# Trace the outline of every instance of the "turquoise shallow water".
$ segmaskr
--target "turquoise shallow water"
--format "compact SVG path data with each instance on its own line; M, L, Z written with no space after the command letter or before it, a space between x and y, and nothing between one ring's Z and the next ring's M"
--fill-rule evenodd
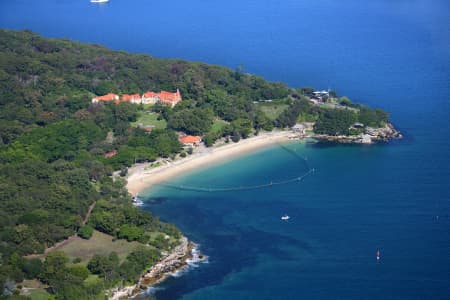
M0 26L15 29L29 28L50 37L64 37L107 45L116 49L148 53L162 57L179 57L235 67L242 64L246 70L294 86L310 85L319 89L331 87L355 100L390 111L394 124L404 132L405 140L367 147L308 144L289 144L302 154L317 171L300 183L250 191L211 194L159 188L147 196L154 200L144 208L179 226L189 237L200 243L203 251L210 256L210 262L163 284L156 294L158 299L379 299L448 299L450 294L450 144L448 140L450 125L450 4L447 0L357 1L315 0L257 1L253 0L209 1L179 1L112 0L106 5L94 5L86 1L47 0L33 1L0 1ZM176 179L175 183L212 186L249 185L297 176L305 168L299 159L280 147L274 147ZM285 212L293 218L283 223L280 217ZM375 257L377 248L381 251L381 261L377 263Z
M401 142L388 145L366 147L307 144L289 144L289 148L294 149L306 156L316 172L299 183L246 192L214 193L183 192L161 188L152 191L151 198L159 203L148 205L149 209L169 220L173 220L195 240L202 244L202 250L211 256L210 263L192 271L188 275L169 281L159 293L162 298L172 299L183 295L188 299L234 298L245 299L299 299L339 298L344 299L380 299L391 298L444 299L448 296L449 208L448 201L432 195L440 184L430 179L430 171L416 160L412 163L408 143ZM175 183L196 185L215 184L224 186L232 184L253 184L292 177L304 171L303 162L279 146L177 179ZM286 212L292 217L287 223L279 219ZM382 260L377 263L375 255L377 249L381 250Z

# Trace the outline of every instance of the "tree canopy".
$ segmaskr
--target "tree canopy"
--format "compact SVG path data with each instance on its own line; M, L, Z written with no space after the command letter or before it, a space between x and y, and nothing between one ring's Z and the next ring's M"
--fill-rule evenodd
M123 180L110 178L114 171L121 170L122 175L134 162L143 162L175 156L182 151L176 131L203 136L208 147L221 137L230 137L235 142L258 131L292 126L301 118L317 120L315 128L317 132L331 134L347 134L350 126L358 120L368 126L380 126L388 121L388 113L354 105L349 101L343 101L350 109L332 110L311 105L302 94L314 91L310 88L294 90L281 83L269 82L260 77L244 73L241 67L235 70L217 66L174 59L159 59L146 55L112 51L107 48L60 39L47 39L29 31L0 30L0 291L12 282L21 282L24 278L41 280L58 299L88 299L121 280L132 281L159 257L160 251L169 249L181 235L175 226L160 221L157 217L133 207ZM45 249L75 234L87 239L91 238L94 229L118 238L147 245L136 249L120 264L115 253L94 256L86 267L69 262L64 253L58 252L49 253L45 260L23 258L27 255L43 253ZM127 103L90 103L93 97L111 92L120 94L180 89L184 101L172 108L158 104L150 108L167 121L167 128L148 131L129 125L137 120L144 106ZM282 99L287 109L271 119L261 109L259 104ZM101 279L94 284L85 283L86 277L95 274ZM156 237L148 235L149 231L158 232ZM86 212L93 207L89 220Z

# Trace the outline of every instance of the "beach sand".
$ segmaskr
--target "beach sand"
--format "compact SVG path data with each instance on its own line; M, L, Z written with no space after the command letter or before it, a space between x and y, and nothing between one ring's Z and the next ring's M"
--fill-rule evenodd
M286 141L292 136L292 131L275 131L261 133L257 136L241 140L237 143L232 142L216 147L207 148L203 147L194 150L193 154L181 159L153 168L149 168L150 163L137 164L130 168L128 172L127 183L128 190L133 196L155 184L183 174L189 171L208 166L253 151L281 142Z

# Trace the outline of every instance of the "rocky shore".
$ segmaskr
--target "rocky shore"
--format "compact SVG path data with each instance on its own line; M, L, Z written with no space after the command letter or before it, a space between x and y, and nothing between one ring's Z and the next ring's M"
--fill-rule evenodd
M180 238L180 244L174 248L171 252L165 254L161 260L153 266L140 278L139 282L135 285L112 290L113 296L108 299L113 300L117 300L130 299L146 291L150 287L159 283L160 283L170 276L185 269L194 262L206 261L207 257L201 254L198 250L198 245L190 241L185 237Z
M296 134L292 137L293 139L314 138L314 139L340 143L359 144L372 144L378 142L385 142L394 139L400 139L403 137L401 133L395 129L392 124L389 123L384 126L385 127L377 128L366 127L363 133L356 135L337 135L317 134L313 133L309 134Z
M385 142L394 139L399 139L403 137L400 132L395 129L392 124L388 123L385 127L377 128L373 128L369 127L365 128L365 132L357 135L351 135L347 136L343 135L339 136L324 135L316 134L313 137L317 139L337 142L344 143L369 144L380 142Z

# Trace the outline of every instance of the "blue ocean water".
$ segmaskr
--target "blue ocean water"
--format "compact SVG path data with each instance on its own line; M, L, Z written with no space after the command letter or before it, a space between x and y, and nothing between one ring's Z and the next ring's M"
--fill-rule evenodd
M366 1L348 0L182 1L111 0L107 5L95 5L87 1L46 0L34 1L0 1L0 27L15 29L30 29L51 37L63 37L106 45L115 49L147 53L160 57L176 57L235 67L243 65L246 71L294 86L310 86L334 89L356 101L388 110L394 123L406 135L404 140L373 146L344 146L304 143L288 144L289 148L305 156L316 172L299 183L243 192L211 193L188 192L159 188L150 191L145 208L180 227L187 236L201 244L201 249L210 257L209 262L180 277L168 280L155 295L160 299L450 299L450 143L448 138L450 126L450 3L446 0L378 0ZM306 170L302 160L278 145L250 155L178 178L173 181L185 185L212 186L250 185L294 177ZM287 212L292 218L283 223L279 217ZM381 252L381 261L377 262L374 255L378 248Z

